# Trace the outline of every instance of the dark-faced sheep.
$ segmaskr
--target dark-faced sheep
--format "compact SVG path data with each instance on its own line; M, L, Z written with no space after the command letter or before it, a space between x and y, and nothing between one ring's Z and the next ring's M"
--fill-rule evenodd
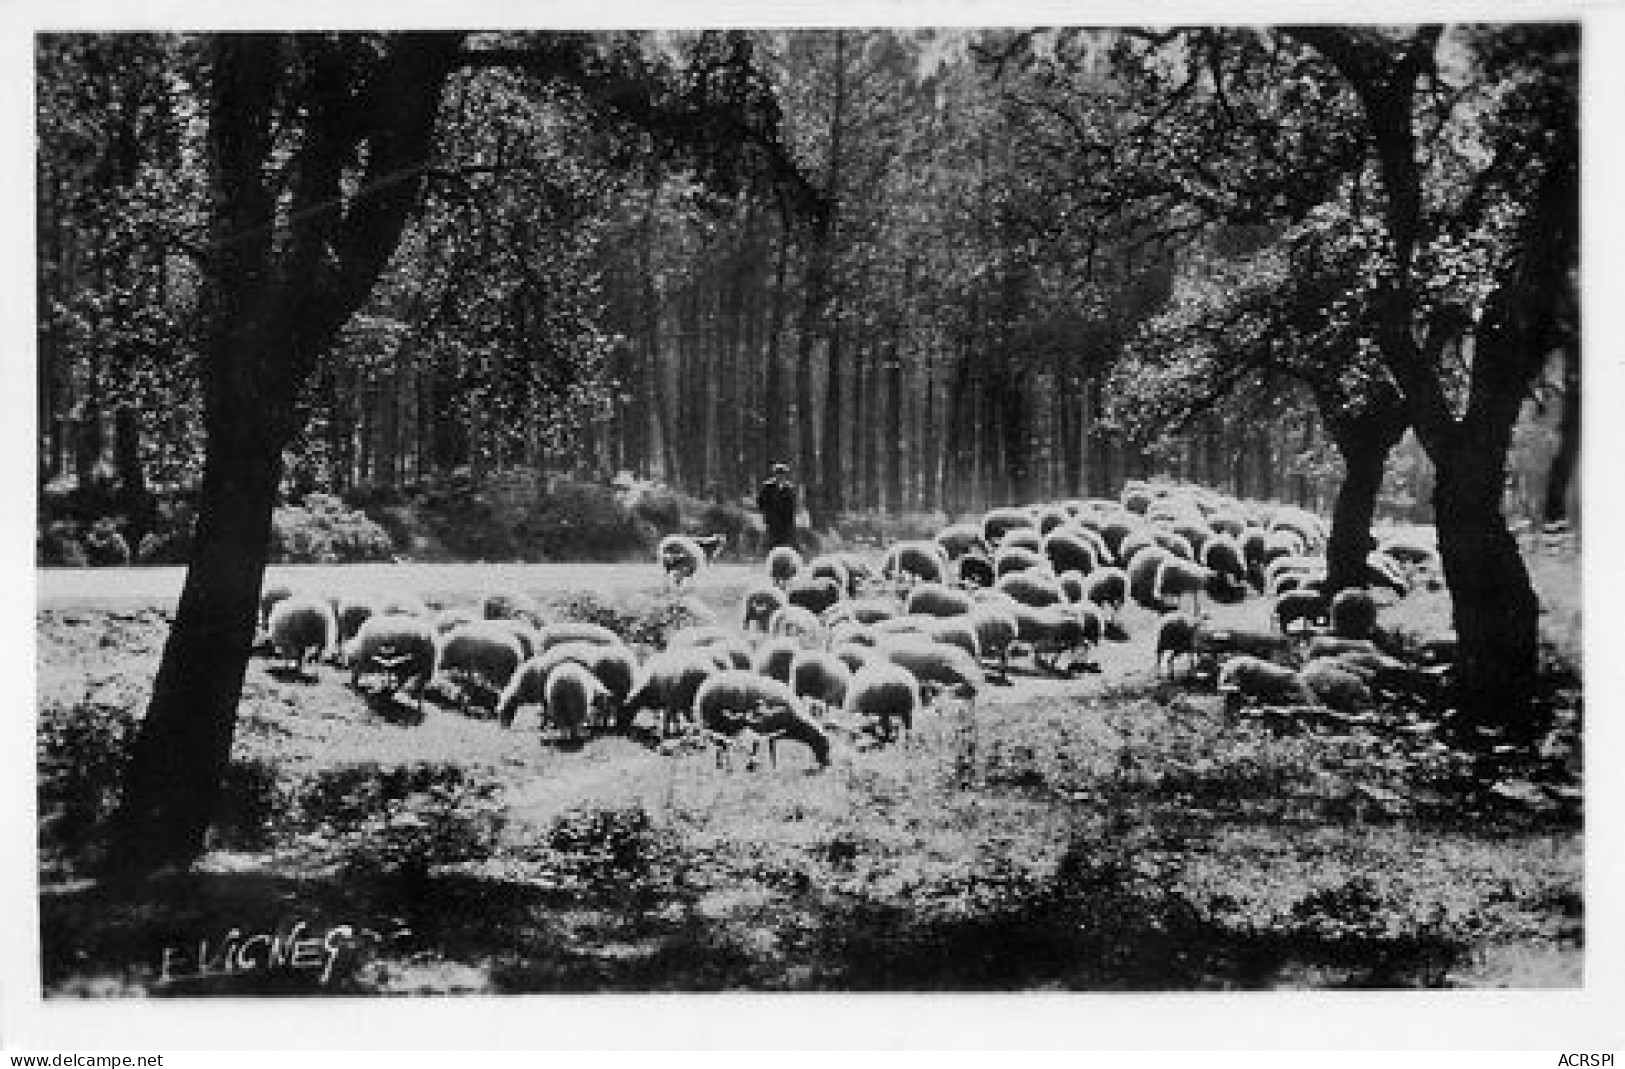
M831 554L826 554L810 560L799 579L826 579L833 583L840 598L850 596L854 588L851 570L843 557Z
M997 577L992 560L982 553L970 553L961 557L956 563L957 577L961 585L967 587L983 588L992 587Z
M669 534L661 539L657 548L657 556L668 584L674 587L681 587L686 583L692 581L709 558L703 547L693 538L679 534Z
M277 601L272 607L267 624L267 629L272 646L294 671L302 673L306 656L319 659L329 655L336 645L339 632L332 606L326 599L296 596Z
M773 614L788 603L784 591L776 585L759 584L748 587L742 598L743 628L747 631L766 631Z
M804 569L804 561L800 553L790 546L776 546L769 551L766 560L766 570L770 581L781 588Z

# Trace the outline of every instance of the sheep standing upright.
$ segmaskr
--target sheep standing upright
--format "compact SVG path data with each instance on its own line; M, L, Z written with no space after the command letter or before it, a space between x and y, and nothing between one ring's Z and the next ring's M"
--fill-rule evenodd
M766 559L766 568L768 576L772 583L781 589L804 569L804 561L800 553L791 546L779 545L773 547L769 552Z
M573 662L566 662L558 666L548 675L546 685L546 705L552 722L572 740L579 740L586 726L594 719L594 713L604 707L609 700L609 692L593 674L582 666Z
M746 671L725 671L708 678L696 693L693 706L695 719L715 737L733 738L748 730L767 740L776 763L776 743L781 737L801 742L809 748L821 767L828 764L830 748L828 737L806 714L801 702L786 684Z
M456 684L461 712L467 711L472 690L477 689L490 694L494 699L500 696L522 661L521 646L510 630L496 620L459 626L442 637L435 674L443 675Z
M691 581L707 561L708 557L703 548L692 538L678 534L670 534L661 539L657 548L657 556L668 584L675 588L680 588L686 583Z
M901 723L905 730L911 730L921 705L918 681L908 669L895 663L877 661L865 665L854 674L848 689L843 711L848 718L861 723L868 720L876 721L882 740L889 741L896 737L894 723Z
M353 641L350 655L351 687L359 691L362 675L383 674L388 682L388 693L392 695L410 687L416 699L417 708L421 713L423 692L434 671L437 654L436 636L433 628L425 619L399 614L386 614L372 616L362 624Z

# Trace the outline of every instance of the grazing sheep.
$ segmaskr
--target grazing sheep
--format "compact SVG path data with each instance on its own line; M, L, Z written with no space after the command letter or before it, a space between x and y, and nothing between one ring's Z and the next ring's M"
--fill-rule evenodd
M581 641L605 644L622 644L622 639L616 632L604 626L584 621L565 621L546 625L536 630L535 653L541 653L560 643Z
M339 632L332 605L324 599L296 596L275 601L266 625L271 644L278 654L289 662L292 669L302 674L306 655L320 660L334 650Z
M1218 690L1226 696L1227 707L1233 708L1246 698L1266 704L1290 704L1317 705L1318 700L1296 671L1256 657L1241 655L1227 659L1219 671Z
M1350 638L1319 635L1310 639L1305 655L1310 658L1335 657L1350 653L1380 653L1373 641L1362 638Z
M1151 538L1156 544L1170 553L1184 560L1194 562L1196 554L1194 548L1186 538L1170 530L1152 529Z
M971 613L971 623L975 633L976 645L982 657L990 660L997 659L1001 679L1008 681L1008 662L1010 647L1017 640L1018 624L1013 612L998 603L978 603Z
M996 507L984 513L981 526L982 536L988 546L998 546L1007 532L1012 530L1026 528L1036 529L1035 519L1026 509L1018 507Z
M925 633L936 642L960 648L973 658L979 659L981 653L975 625L970 615L936 618L926 624Z
M1120 611L1127 596L1129 582L1127 573L1115 566L1101 568L1087 577L1084 586L1084 595L1086 599L1101 607L1111 609L1112 620Z
M640 670L637 683L621 707L622 729L629 727L637 712L646 709L661 713L661 736L670 735L680 719L691 716L695 696L704 681L731 666L719 663L708 647L669 649L653 654Z
M774 637L789 636L798 639L804 647L811 648L822 645L825 638L824 627L815 614L806 608L793 605L788 605L774 614L769 623L769 634Z
M870 626L899 615L901 611L897 602L890 598L878 597L868 597L843 602L825 614L823 621L828 627L842 620L851 620L866 626Z
M820 711L830 707L839 708L844 704L852 677L852 671L840 658L828 651L797 651L790 666L788 681L793 692L809 702L810 708Z
M695 718L705 730L718 736L733 737L749 730L767 739L775 761L774 743L782 737L798 741L809 747L820 766L828 766L830 747L828 736L806 714L799 699L785 684L750 672L726 671L708 678L696 692L693 708Z
M905 602L905 611L910 614L943 617L965 615L971 612L974 605L973 599L966 592L939 584L918 584L910 590Z
M888 741L895 737L894 722L900 722L905 731L910 731L922 705L918 682L913 673L901 665L887 661L868 663L855 673L849 685L843 711L847 717L858 720L875 720L878 724L881 738Z
M1172 613L1164 616L1159 620L1155 653L1155 669L1158 676L1162 674L1165 654L1169 673L1172 673L1174 657L1186 655L1189 668L1194 669L1196 659L1195 638L1199 625L1197 618L1183 613Z
M1378 542L1377 551L1397 561L1407 567L1415 569L1437 569L1439 562L1438 550L1431 534L1419 531L1389 533Z
M489 594L481 600L480 615L486 620L533 619L537 616L537 608L530 599L522 596L498 592Z
M397 693L411 684L421 712L423 691L434 672L437 654L436 635L431 625L421 618L397 614L373 616L363 623L352 641L348 658L352 672L351 687L358 690L363 674L382 674L388 678L388 694Z
M992 549L983 536L981 526L969 523L962 523L948 526L938 531L933 538L949 562L955 562L967 554L974 553L989 557Z
M439 644L436 673L445 676L458 684L461 710L467 711L470 687L476 687L500 696L522 661L519 643L508 629L495 622L480 622L460 626L443 636Z
M1056 580L1062 591L1066 603L1075 603L1085 600L1086 580L1082 573L1075 570L1068 570L1057 575Z
M1042 552L1049 562L1051 569L1058 574L1075 570L1083 576L1091 574L1100 564L1092 542L1072 528L1059 528L1050 532L1043 541Z
M1317 556L1297 555L1298 556L1279 557L1271 561L1264 569L1265 586L1272 592L1278 593L1281 580L1291 575L1320 576L1325 574L1327 566L1326 559Z
M681 534L669 534L661 539L657 548L657 557L662 567L667 583L674 587L680 587L686 582L691 581L709 559L705 550L695 539Z
M1173 555L1160 547L1152 545L1142 549L1129 559L1125 567L1130 595L1135 602L1143 608L1160 612L1166 608L1155 595L1156 580L1164 561L1175 559Z
M1005 594L1018 603L1037 608L1060 604L1066 602L1066 597L1058 582L1052 577L1043 572L1030 570L1010 573L1001 577L995 585L994 589Z
M1229 536L1234 539L1239 539L1247 525L1245 516L1232 506L1226 505L1221 507L1208 516L1207 523L1214 532Z
M593 673L577 663L565 662L554 668L546 677L545 702L550 721L570 739L579 739L584 729L611 701L610 693Z
M1244 529L1238 540L1241 548L1249 582L1257 589L1261 591L1265 589L1266 581L1264 569L1266 564L1265 555L1267 534L1261 527L1250 526Z
M1030 571L1050 572L1049 562L1039 551L1021 546L1005 546L998 550L994 558L994 569L996 577L1001 578L1017 572Z
M1153 583L1153 599L1159 603L1170 601L1177 605L1182 597L1188 594L1192 596L1195 609L1200 615L1202 595L1216 574L1210 570L1181 558L1171 556L1163 559Z
M1327 599L1319 591L1305 590L1290 590L1277 597L1272 617L1283 633L1289 633L1292 624L1303 622L1314 628L1326 624L1328 610Z
M1388 589L1401 598L1409 592L1410 586L1402 564L1394 558L1378 550L1373 550L1366 556L1365 581L1369 587Z
M1145 530L1145 523L1136 517L1116 516L1102 524L1099 532L1108 549L1118 561L1126 561L1128 556L1123 550L1124 543Z
M777 546L769 551L766 560L767 573L771 582L781 588L804 569L804 562L800 553L790 546Z
M1300 680L1315 697L1318 703L1342 713L1357 713L1371 705L1372 697L1369 689L1359 675L1337 661L1330 659L1316 659L1309 662L1299 673Z
M345 598L340 601L336 614L340 642L347 642L354 638L365 621L376 613L376 607L369 601Z
M1270 530L1265 537L1263 552L1263 563L1266 568L1273 561L1281 557L1290 556L1294 557L1303 556L1308 553L1308 544L1296 530Z
M997 577L992 560L984 554L978 552L964 555L957 562L957 577L961 585L968 587L992 587Z
M785 683L789 683L791 667L797 654L805 649L802 643L792 636L780 636L769 639L761 644L755 652L750 667L756 673Z
M826 625L828 629L827 644L831 649L843 643L854 643L862 645L874 645L877 641L872 627L848 618L843 618Z
M777 586L764 584L759 584L748 587L742 598L743 614L743 627L747 632L755 630L766 631L772 615L788 603L784 591Z
M921 682L952 689L959 695L973 699L985 687L985 677L978 660L958 647L942 644L925 636L919 639L896 637L879 645L876 650L882 659L906 668Z
M1063 606L1034 607L1018 604L1011 610L1017 624L1017 640L1031 648L1034 666L1061 675L1065 671L1058 666L1061 653L1068 655L1068 671L1081 653L1085 658L1091 644L1088 635L1089 621ZM1045 662L1042 655L1047 652L1050 656L1049 662Z
M713 625L704 625L682 629L671 634L667 642L667 649L703 648L722 664L742 669L748 669L752 662L752 652L745 640L721 627Z
M864 665L880 659L878 652L878 641L862 642L847 640L832 646L831 651L853 673L859 671Z
M525 705L536 704L542 706L544 723L549 712L546 698L548 682L553 672L565 664L574 664L591 672L612 696L623 700L631 689L631 674L634 667L629 651L624 651L624 657L613 660L618 687L612 687L595 669L602 651L610 651L613 647L592 643L576 642L556 645L546 651L527 658L515 670L498 699L496 709L499 725L505 728L511 726L518 709Z
M847 570L847 595L852 598L859 598L865 590L879 582L880 577L873 563L867 558L855 552L846 552L835 555Z
M791 580L785 587L786 598L789 605L802 607L817 615L843 600L844 586L831 577L802 575Z
M888 581L909 583L918 582L944 583L947 579L948 561L936 542L928 540L909 540L898 542L889 547L882 562L882 574Z
M1325 592L1326 575L1294 572L1279 577L1270 592L1277 597L1295 591L1309 591L1323 597Z
M1377 619L1377 606L1369 591L1361 588L1347 588L1338 592L1331 600L1328 614L1332 634L1338 637L1355 639L1370 638L1375 631Z
M537 652L539 644L539 637L537 629L526 620L518 618L493 620L512 634L520 646L522 658L527 659Z
M1199 559L1204 566L1238 584L1244 583L1247 578L1247 568L1242 549L1233 537L1227 534L1216 534L1204 544Z
M1238 654L1243 654L1270 661L1285 662L1291 659L1292 642L1287 638L1273 633L1234 628L1220 628L1204 622L1197 629L1192 639L1193 652L1197 662L1215 666L1220 658Z

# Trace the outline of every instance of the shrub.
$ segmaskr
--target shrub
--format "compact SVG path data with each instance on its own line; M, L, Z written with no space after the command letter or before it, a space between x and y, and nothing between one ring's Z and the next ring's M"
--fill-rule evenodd
M86 701L69 707L52 706L42 707L36 744L41 847L73 853L91 844L117 805L122 776L135 736L136 714L123 706Z
M280 788L277 763L264 758L232 759L223 777L221 797L211 833L211 846L222 849L261 850L270 846L278 818L284 814L287 794Z
M392 559L393 543L383 528L362 513L349 509L337 498L327 494L313 493L306 496L301 506L280 506L274 511L270 559L280 563L340 563Z
M646 492L639 497L632 511L640 519L647 523L662 536L682 530L682 503L678 494L666 487Z
M640 804L618 808L584 807L567 810L554 819L544 838L546 848L555 854L562 867L584 878L625 880L648 877L659 864L670 856L673 845Z
M671 633L692 626L715 624L718 617L709 607L693 598L667 595L640 595L626 602L611 601L594 592L580 591L553 605L559 619L597 624L613 631L629 644L640 644L663 649Z
M90 565L97 566L127 566L131 560L131 552L127 541L119 531L117 521L109 517L104 517L94 522L84 536L83 542L85 555Z
M36 552L38 566L86 567L89 563L84 544L80 541L78 524L69 521L57 521L49 524L37 537Z
M648 523L641 521L619 501L612 487L560 479L545 496L537 499L517 526L515 532L527 558L612 561L651 552L658 536Z

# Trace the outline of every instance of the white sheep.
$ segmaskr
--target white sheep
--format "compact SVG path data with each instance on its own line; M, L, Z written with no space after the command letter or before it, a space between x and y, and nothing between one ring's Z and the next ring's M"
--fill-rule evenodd
M576 664L590 672L603 687L608 698L594 707L611 714L620 708L627 720L631 714L624 714L624 705L632 690L637 666L631 651L622 645L576 642L556 645L527 659L517 667L497 701L498 723L505 728L511 725L518 709L523 705L538 704L543 708L544 721L552 713L546 698L548 682L552 673L565 664Z
M435 674L445 676L457 685L460 708L466 712L472 687L487 691L499 697L522 661L520 644L509 629L494 620L461 625L440 638Z
M444 608L432 615L436 631L441 634L445 634L459 627L483 621L484 617L476 610L468 607Z
M804 574L791 579L784 587L786 598L789 605L802 607L815 614L819 614L841 602L845 593L844 586L833 577Z
M1162 611L1165 607L1155 595L1156 580L1163 562L1174 558L1173 554L1153 544L1147 544L1128 559L1124 569L1127 577L1130 596L1139 606L1155 611Z
M777 636L762 643L755 651L750 667L753 672L788 684L790 676L790 669L797 654L807 648L795 636Z
M968 593L939 583L920 583L910 590L905 602L905 611L910 614L948 617L969 614L975 604Z
M905 731L911 730L922 704L918 681L912 672L899 664L887 661L876 661L865 665L854 674L848 687L843 712L847 718L860 722L874 720L878 724L881 737L888 741L895 737L894 723L901 723Z
M1039 571L1019 571L999 577L994 589L1005 594L1020 604L1036 608L1061 604L1066 601L1065 593L1053 576Z
M295 596L295 592L291 586L285 583L276 583L263 589L259 602L259 622L262 629L268 629L270 616L273 610L278 603Z
M1153 584L1153 597L1158 603L1171 601L1177 606L1181 598L1188 594L1192 596L1195 611L1201 615L1202 596L1215 574L1209 569L1175 555L1162 560Z
M769 635L776 637L794 637L809 649L823 644L825 637L824 627L815 614L802 606L788 605L775 613L769 623Z
M1111 609L1111 618L1115 620L1127 597L1129 582L1127 574L1123 569L1113 566L1107 566L1099 569L1086 577L1084 588L1084 597L1098 606Z
M928 540L907 540L895 543L888 548L882 562L881 573L888 581L906 583L922 582L945 583L948 576L948 559L936 542Z
M547 677L545 690L546 704L551 721L572 740L579 739L583 730L611 700L610 693L596 676L584 667L573 662L567 662L557 666Z
M267 624L270 642L279 655L288 661L294 671L302 673L307 654L319 660L334 650L339 632L332 605L324 599L296 595L277 601L272 607Z
M1242 655L1228 658L1221 667L1218 679L1218 689L1225 697L1227 707L1233 709L1245 698L1273 705L1318 705L1318 700L1295 670L1256 657Z
M670 735L680 720L691 714L695 697L700 687L707 679L733 666L718 661L709 647L669 649L653 654L640 670L637 684L622 707L622 715L629 718L644 708L661 714L661 736Z
M704 647L725 665L743 669L750 667L753 655L750 645L742 638L717 625L703 625L684 629L671 633L667 641L667 649L696 648Z
M601 625L583 621L564 621L547 624L537 629L534 652L541 653L556 645L566 642L584 641L605 644L622 644L622 639L615 631Z
M1003 506L990 509L984 515L982 521L982 536L988 546L997 546L1009 530L1023 528L1036 528L1035 518L1023 508Z
M971 614L971 624L975 631L977 647L983 658L997 661L1000 680L1008 680L1008 659L1011 645L1017 640L1018 624L1014 613L1002 603L990 602L977 603Z
M985 686L985 675L976 659L959 648L934 641L927 636L915 639L905 636L896 636L879 644L876 649L880 658L908 669L923 684L932 684L953 690L956 694L973 700Z
M1172 674L1174 658L1182 655L1186 656L1189 666L1193 668L1196 660L1195 637L1200 623L1196 617L1181 613L1170 613L1159 619L1155 652L1156 675L1161 676L1163 669L1164 659L1166 655L1168 671Z
M425 619L400 614L374 615L363 623L351 643L348 658L352 672L351 687L359 690L362 675L383 674L388 678L388 693L395 694L411 685L421 712L423 692L434 671L437 654L436 633Z
M1088 633L1091 624L1100 625L1099 615L1080 615L1067 606L1032 607L1018 604L1012 610L1017 623L1017 639L1031 649L1035 667L1059 674L1069 671L1080 655L1086 657L1092 642ZM1068 658L1067 669L1060 668L1059 659L1064 652ZM1098 642L1099 634L1097 629L1093 642ZM1043 657L1046 652L1050 655L1047 664Z
M984 556L991 556L991 548L983 536L981 527L977 524L961 523L944 527L935 534L934 539L950 562L958 561L962 557L971 553L978 553Z
M1074 570L1085 576L1091 574L1100 564L1092 542L1078 530L1070 527L1061 527L1050 532L1044 539L1042 546L1043 555L1048 559L1052 570L1058 574Z
M839 707L844 704L852 677L851 669L833 653L820 650L801 650L796 653L790 666L788 681L793 692L809 702L809 707L820 712L830 707Z
M693 710L695 720L715 737L734 738L747 730L767 740L770 752L776 764L776 742L783 737L807 745L820 766L828 765L830 749L828 737L806 714L800 699L783 683L751 672L725 671L712 676L701 685L694 698Z
M1002 535L995 548L995 558L1006 549L1020 549L1038 556L1042 552L1043 538L1036 527L1011 528Z

